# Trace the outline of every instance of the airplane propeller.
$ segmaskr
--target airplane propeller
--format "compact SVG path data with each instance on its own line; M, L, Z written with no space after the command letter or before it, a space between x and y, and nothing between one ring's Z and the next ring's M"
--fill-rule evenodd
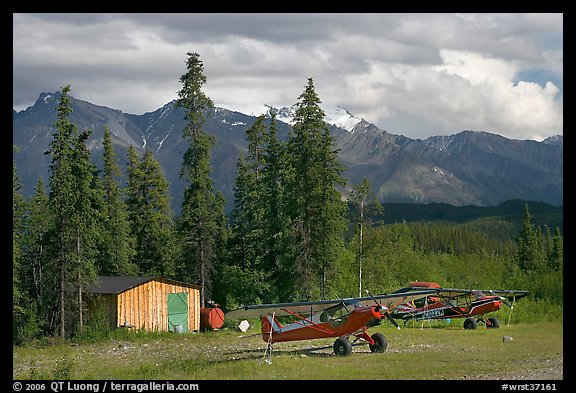
M386 310L384 314L385 317L399 330L401 329L399 325L391 315L387 307L381 305L374 297L369 291L370 290L366 289L366 293L369 295L379 308L379 311L385 308Z
M391 315L389 311L387 310L385 314L384 314L391 323L399 330L400 330L400 326L399 325Z

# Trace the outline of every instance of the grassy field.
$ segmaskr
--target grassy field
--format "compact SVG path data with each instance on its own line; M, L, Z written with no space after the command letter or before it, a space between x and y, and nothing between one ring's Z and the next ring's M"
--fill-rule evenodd
M241 380L300 379L333 380L377 378L385 380L455 379L562 379L563 347L563 322L546 322L531 324L502 325L499 329L487 329L482 325L472 331L463 329L459 322L439 329L433 322L397 330L387 324L369 329L369 333L382 332L388 339L388 348L385 353L375 354L370 352L367 345L355 345L351 355L344 357L334 356L332 348L334 339L281 343L275 344L271 356L264 357L265 344L257 333L259 324L245 334L226 329L215 332L176 334L164 333L160 334L135 332L93 344L63 342L13 347L13 379L68 379L91 380L111 379L196 380ZM503 336L510 336L513 340L504 342Z

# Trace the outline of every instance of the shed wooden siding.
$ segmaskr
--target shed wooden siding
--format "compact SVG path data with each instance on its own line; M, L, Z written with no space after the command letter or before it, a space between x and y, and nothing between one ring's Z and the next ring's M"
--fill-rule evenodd
M117 296L114 294L101 294L99 299L102 299L106 305L108 320L112 328L116 328L120 324L124 322L118 322L117 313ZM96 304L94 301L92 304Z
M188 330L194 330L198 331L200 328L200 294L198 288L179 285L159 279L154 279L116 294L116 311L114 326L118 327L126 322L138 329L143 328L150 331L168 331L168 294L186 292L188 295Z

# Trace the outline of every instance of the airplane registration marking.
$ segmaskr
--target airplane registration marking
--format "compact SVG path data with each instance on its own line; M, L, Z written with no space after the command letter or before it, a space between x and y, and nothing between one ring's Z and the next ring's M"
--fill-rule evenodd
M436 317L443 316L444 314L444 309L433 309L435 310L430 310L424 311L421 313L420 318L425 319L430 319Z

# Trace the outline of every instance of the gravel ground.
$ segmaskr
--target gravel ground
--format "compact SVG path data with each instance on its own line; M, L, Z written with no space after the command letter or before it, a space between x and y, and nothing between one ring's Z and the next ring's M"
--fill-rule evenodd
M464 379L501 380L563 380L563 354L553 358L531 359L527 360L527 370L497 374L491 374L480 376L476 376L472 378L461 378Z

